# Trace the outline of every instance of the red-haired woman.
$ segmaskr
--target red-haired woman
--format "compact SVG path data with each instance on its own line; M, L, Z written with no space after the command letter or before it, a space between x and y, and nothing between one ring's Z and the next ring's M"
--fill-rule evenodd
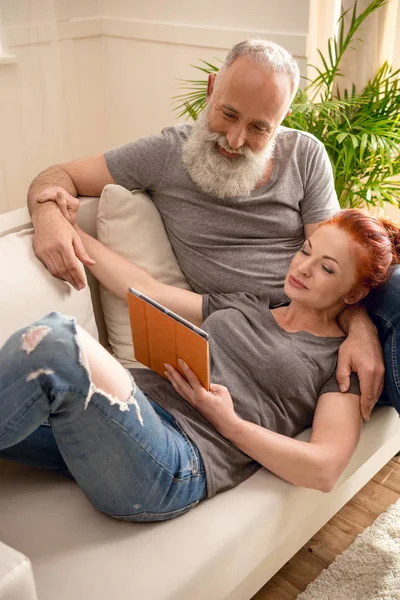
M357 210L343 210L325 223L337 225L355 241L354 250L359 258L358 277L361 284L370 291L365 300L365 304L379 332L379 338L383 349L385 365L385 384L379 404L393 405L400 414L400 260L400 230L398 225L385 218L376 218Z
M157 282L147 272L106 248L76 227L88 252L97 261L92 272L109 289L124 299L127 288L132 285L210 333L211 391L205 390L187 365L182 365L185 379L169 365L165 365L166 379L149 370L134 370L134 378L70 317L54 313L12 335L0 351L0 456L71 474L95 507L112 516L131 521L152 521L170 519L186 512L201 500L236 485L263 466L292 484L329 491L345 467L357 444L361 425L358 382L353 381L348 392L341 394L335 375L338 350L345 336L336 319L345 306L362 301L372 289L378 294L399 259L399 230L393 225L354 210L345 210L320 226L294 256L285 279L285 290L291 304L270 310L267 296L255 296L244 292L201 295ZM385 322L389 332L383 341L397 357L398 349L395 328L377 308L374 314ZM312 423L312 435L309 443L292 438ZM393 363L389 386L398 384L397 362ZM48 418L51 428L43 425Z

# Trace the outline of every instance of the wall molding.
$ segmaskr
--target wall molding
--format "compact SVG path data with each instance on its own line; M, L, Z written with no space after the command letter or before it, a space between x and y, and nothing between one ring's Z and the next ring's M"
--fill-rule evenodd
M175 23L167 23L139 20L130 20L111 18L103 18L104 35L111 37L117 37L145 41L152 41L178 45L183 45L207 48L228 49L240 40L250 37L262 37L273 40L288 49L296 57L306 57L307 34L291 34L261 30L254 30L203 26Z
M0 65L4 65L13 64L15 63L17 59L15 55L7 54L0 54Z
M4 27L5 36L8 48L12 48L24 46L55 42L74 39L97 37L104 35L103 26L103 19L97 18L93 18L56 22Z
M272 40L285 47L297 58L305 58L307 54L307 34L295 34L262 30L255 30L202 26L186 24L104 17L95 17L84 19L18 26L5 27L6 39L8 48L60 41L98 37L102 36L163 43L208 48L227 49L240 40L250 37L263 37Z

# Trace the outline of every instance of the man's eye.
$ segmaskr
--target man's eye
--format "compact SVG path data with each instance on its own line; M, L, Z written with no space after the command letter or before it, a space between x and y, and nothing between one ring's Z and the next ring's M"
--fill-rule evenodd
M253 125L253 127L257 132L261 133L265 133L267 130L266 128L260 127L256 125Z
M300 249L300 252L304 255L309 256L309 254L305 248L304 247Z
M229 118L227 119L231 119L235 118L235 115L230 113L223 112L224 117Z

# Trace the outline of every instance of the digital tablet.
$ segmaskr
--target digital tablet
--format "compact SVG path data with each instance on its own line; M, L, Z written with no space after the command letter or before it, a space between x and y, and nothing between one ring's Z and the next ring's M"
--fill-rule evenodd
M197 376L204 387L209 391L209 344L207 332L186 320L134 288L129 288L127 295L128 308L135 356L136 360L165 377L165 370L164 363L169 363L182 373L177 361L179 357L185 361Z

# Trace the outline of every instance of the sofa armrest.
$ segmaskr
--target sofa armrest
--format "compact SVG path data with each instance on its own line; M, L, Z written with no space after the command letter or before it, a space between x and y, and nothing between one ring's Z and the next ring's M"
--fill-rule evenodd
M30 216L27 208L21 208L0 214L0 238L12 233L15 233L25 229L31 228L32 224Z
M0 542L0 600L37 600L35 585L30 561L22 554Z
M32 228L32 224L29 213L27 208L21 208L6 213L0 214L0 238L23 230ZM97 237L97 216L99 197L80 197L81 204L79 211L79 223L82 229L94 237ZM108 338L101 305L99 293L99 285L90 272L86 271L92 299L96 323L99 335L99 340L104 346L108 347Z

